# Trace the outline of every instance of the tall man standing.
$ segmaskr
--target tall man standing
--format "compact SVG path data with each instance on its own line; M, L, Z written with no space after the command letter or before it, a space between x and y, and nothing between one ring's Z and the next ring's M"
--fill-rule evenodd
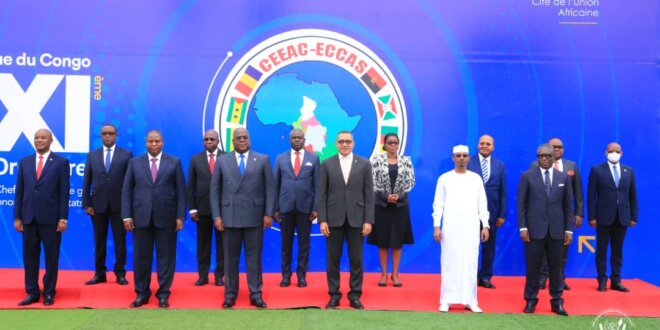
M483 181L478 174L467 170L467 166L469 158L469 150L467 146L458 145L453 148L452 159L455 165L453 170L445 173L438 179L436 189L433 206L434 239L442 244L441 266L442 280L439 312L448 312L451 304L461 304L476 313L481 313L482 309L478 305L476 280L478 265L479 243L488 241L490 233L488 204Z
M23 158L19 161L14 206L14 229L23 234L23 258L25 274L24 278L25 288L28 295L25 299L18 303L19 306L25 306L39 301L40 291L38 281L41 247L43 243L45 259L45 274L43 278L43 305L53 305L58 274L58 269L61 235L67 228L70 183L69 178L69 163L67 159L51 152L50 147L53 141L52 133L46 129L39 129L34 135L34 146L37 153Z
M479 138L478 145L478 157L472 156L467 164L467 169L480 175L484 185L487 199L489 218L489 239L482 244L481 255L481 267L478 273L478 285L487 288L495 288L491 280L493 273L493 264L495 256L497 229L504 224L506 219L507 207L506 174L505 163L491 156L494 150L494 140L492 136L488 135L484 135Z
M224 152L218 149L219 139L218 131L208 130L204 135L204 146L205 150L193 156L190 161L188 177L188 206L191 219L197 223L197 248L198 278L194 286L201 286L209 283L208 276L212 251L212 239L215 231L216 258L215 279L215 286L224 286L224 254L222 232L215 229L211 216L210 193L210 184L216 161Z
M239 287L239 261L241 253L241 245L245 248L247 277L251 305L261 308L267 308L266 304L262 298L262 253L264 229L271 227L275 206L275 184L268 156L252 151L248 131L243 127L235 129L232 140L234 151L221 157L217 163L212 177L210 194L212 214L215 227L224 233L225 270L226 278L223 308L230 308L235 304Z
M621 270L623 259L623 245L626 232L628 227L634 227L638 220L638 205L635 175L632 168L620 163L622 152L621 146L614 142L608 145L605 153L608 161L591 168L588 183L588 195L587 200L588 206L589 226L596 228L597 239L596 264L598 276L598 291L606 291L607 277L607 249L609 244L611 251L610 261L611 265L611 289L624 292L629 292L628 288L621 284Z
M101 138L104 146L90 152L87 157L83 181L83 189L82 202L85 213L91 217L94 231L95 273L93 277L84 284L89 285L106 282L106 246L109 224L111 229L115 248L115 255L116 259L114 269L117 284L127 285L125 265L126 265L126 231L120 216L121 208L121 195L123 182L132 153L116 146L116 140L118 136L117 128L111 124L106 124L101 129Z
M306 152L303 148L305 144L304 132L300 129L294 129L290 134L290 140L291 150L284 152L276 158L274 170L278 196L277 209L279 214L282 240L282 279L280 283L280 287L289 287L292 272L291 265L294 231L298 233L298 256L297 269L298 287L307 287L306 274L308 268L309 258L311 225L317 214L314 203L320 174L320 165L318 156L311 152Z
M132 159L129 163L122 190L122 216L126 230L134 232L134 281L137 297L129 306L133 308L147 304L151 295L150 284L154 245L156 250L156 260L159 288L156 293L161 308L169 307L170 289L174 279L175 269L177 234L183 227L186 205L186 193L185 180L181 162L178 158L162 152L164 142L160 131L153 130L148 133L146 140L147 153Z
M570 178L564 173L553 168L553 148L548 144L542 144L537 150L537 157L540 166L529 170L522 174L517 190L518 225L520 236L524 244L524 249L526 265L526 279L524 293L526 304L524 313L534 313L538 300L537 296L539 290L538 281L542 258L545 253L549 265L551 305L551 310L560 315L568 315L563 306L563 284L561 278L561 263L563 246L572 243L574 224L572 205L572 190Z
M336 144L339 154L329 158L322 163L317 198L318 213L321 233L326 237L327 261L327 277L330 299L325 308L329 309L336 308L339 304L342 295L340 291L340 262L344 242L347 242L350 268L350 289L348 296L350 306L356 309L365 309L360 300L362 294L363 272L363 237L370 233L373 225L375 208L371 164L369 160L353 154L354 142L352 132L342 131L337 135Z

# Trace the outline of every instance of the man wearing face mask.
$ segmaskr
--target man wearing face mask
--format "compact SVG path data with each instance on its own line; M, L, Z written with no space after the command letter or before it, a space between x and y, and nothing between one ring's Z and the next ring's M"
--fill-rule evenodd
M622 153L621 146L614 142L608 145L605 153L608 161L591 168L588 183L587 208L588 208L589 225L596 229L597 240L596 265L598 276L598 291L607 291L607 249L609 244L611 249L611 279L610 289L624 292L629 292L628 288L622 285L621 280L622 255L624 238L628 227L634 227L638 220L638 206L635 176L632 168L620 163Z

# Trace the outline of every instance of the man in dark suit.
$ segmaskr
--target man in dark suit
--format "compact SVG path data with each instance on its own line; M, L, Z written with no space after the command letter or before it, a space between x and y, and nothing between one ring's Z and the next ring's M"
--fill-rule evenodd
M25 288L28 295L25 299L18 303L19 306L25 306L39 301L40 293L38 281L41 247L43 243L45 259L45 274L43 278L43 292L44 298L43 305L53 305L57 280L61 235L67 228L67 224L69 204L69 163L67 159L51 152L50 147L53 141L52 133L46 129L39 129L34 135L34 146L36 150L36 155L30 155L20 160L18 168L14 207L14 229L23 234L23 258L25 273Z
M360 300L362 294L363 272L363 237L370 233L374 222L374 198L373 185L370 161L366 159L353 154L354 142L352 132L342 131L337 135L336 144L339 154L329 158L322 163L317 198L317 203L321 233L326 237L327 259L327 277L330 299L326 306L327 309L336 308L339 304L342 295L340 291L340 262L344 242L347 242L350 268L350 289L348 296L350 306L356 309L365 309Z
M628 288L621 284L621 270L623 258L623 245L626 232L628 227L634 227L638 220L638 205L635 175L632 168L620 163L622 152L620 144L612 142L608 145L606 151L607 162L598 165L591 168L588 183L588 194L587 198L589 222L590 226L596 228L597 241L596 260L596 265L598 276L598 291L606 291L607 279L607 249L609 244L611 248L611 256L610 260L611 266L611 289L624 292L629 292Z
M268 307L262 298L262 260L263 232L265 228L271 227L275 206L275 185L273 175L268 156L251 151L248 131L243 127L235 129L232 140L234 151L222 156L217 163L212 177L210 194L212 214L216 229L224 232L225 272L226 278L223 308L231 308L235 303L239 287L239 261L241 253L241 245L245 248L247 277L251 305L261 308Z
M558 138L551 138L548 143L553 147L553 155L554 159L553 168L568 175L572 186L574 214L576 228L580 227L583 221L584 210L583 193L581 177L577 164L571 160L563 159L564 149L563 142ZM544 255L539 278L539 285L540 289L545 289L548 276L548 261ZM564 245L561 268L563 285L564 290L571 290L570 286L565 282L565 271L569 250L568 245ZM533 161L530 168L535 168L539 166L537 161Z
M506 168L504 163L491 155L494 149L494 139L489 135L482 135L478 142L478 148L479 152L478 157L470 157L467 169L478 174L482 177L486 193L489 215L489 235L490 239L482 243L481 260L481 267L478 273L478 285L487 288L495 288L491 281L493 273L493 263L495 256L497 228L503 225L506 219L507 207L506 176Z
M303 131L295 128L290 134L291 149L279 155L276 159L274 169L278 197L278 201L276 209L279 214L282 243L281 253L282 257L281 269L282 273L281 288L290 286L292 252L293 246L294 230L298 232L298 252L297 275L299 287L307 287L306 274L308 269L311 226L312 222L317 216L314 205L320 172L319 158L316 154L304 150L305 140Z
M212 251L212 239L215 231L216 258L215 277L215 286L224 286L224 254L222 233L214 228L213 221L211 217L210 192L210 184L216 161L224 152L218 149L219 139L218 131L208 130L204 136L204 146L205 150L193 156L190 161L188 177L188 201L189 213L192 220L197 223L197 248L198 278L194 285L201 286L209 283L208 276Z
M128 164L132 156L131 152L116 146L116 141L118 134L117 128L111 124L106 124L101 129L101 138L104 146L90 152L87 157L83 181L83 189L82 202L85 213L91 217L94 231L95 273L92 279L84 284L89 285L106 282L106 246L109 224L111 228L115 247L115 255L116 259L114 269L117 283L121 285L127 285L125 265L126 265L126 231L120 216L121 208L121 197L122 187Z
M518 225L520 236L524 243L524 247L526 266L526 279L524 293L526 304L524 313L534 313L538 300L537 296L539 291L538 280L540 266L544 253L547 257L549 266L550 282L551 310L560 315L568 315L563 306L561 272L562 245L569 245L572 241L574 222L572 208L572 189L569 177L564 173L552 168L553 164L553 148L548 144L543 144L537 150L537 156L540 167L530 169L521 175L517 192L518 218Z
M137 297L129 306L133 308L147 304L151 295L150 284L154 245L156 250L156 260L159 288L156 293L161 308L169 307L170 289L174 279L175 269L177 234L183 227L186 205L186 191L185 180L180 159L162 152L163 144L162 134L158 131L153 130L148 133L146 140L147 153L132 159L129 163L122 190L122 216L126 230L134 232L134 281Z

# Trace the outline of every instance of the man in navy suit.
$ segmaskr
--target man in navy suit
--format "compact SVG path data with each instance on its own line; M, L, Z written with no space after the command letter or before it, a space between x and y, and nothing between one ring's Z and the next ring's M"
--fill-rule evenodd
M52 133L46 129L39 129L34 135L34 146L36 150L36 155L30 155L19 161L14 207L14 229L23 234L23 258L25 273L25 288L28 296L17 305L25 306L39 301L40 293L38 282L40 251L43 243L45 258L45 274L43 278L43 291L44 299L43 304L47 306L53 304L57 280L61 235L67 228L67 224L69 204L69 163L67 159L51 152L50 147L53 141Z
M215 286L224 286L224 254L222 232L215 229L211 216L210 193L210 184L216 161L220 155L225 153L218 148L219 140L219 133L214 130L208 130L204 135L204 151L196 154L190 160L188 176L188 204L190 217L197 225L197 248L198 278L194 285L201 286L209 283L208 275L209 271L212 251L212 239L215 231L216 258L215 277Z
M294 230L297 230L298 238L298 258L297 269L298 287L307 287L306 274L308 269L311 226L312 222L317 216L314 204L320 171L320 165L318 157L315 153L304 150L305 140L303 131L295 128L290 134L290 141L291 149L279 155L276 159L274 169L278 197L278 201L276 209L279 214L282 243L281 253L282 257L282 279L280 283L280 287L289 287L292 272L291 266Z
M125 265L126 265L126 231L120 216L121 208L121 197L122 187L128 164L132 156L131 152L116 146L116 141L118 134L117 128L111 124L106 124L101 129L101 138L104 146L90 152L87 157L83 181L83 189L82 202L85 213L91 217L94 231L95 273L92 279L84 284L89 285L106 282L106 246L109 224L111 228L115 247L115 255L116 259L114 269L117 283L121 285L127 285Z
M607 252L608 244L611 248L611 256L610 260L611 266L611 289L624 292L629 292L628 288L621 284L621 270L623 259L623 245L626 232L628 227L634 227L638 220L638 205L635 175L632 168L620 163L622 152L620 144L612 142L606 147L606 156L608 161L599 165L592 167L590 173L588 181L588 193L587 202L588 206L589 226L596 228L597 239L596 264L598 276L598 291L606 291L607 277Z
M122 216L126 230L134 233L134 282L137 297L129 307L136 308L148 303L151 293L150 286L154 244L156 251L159 288L156 293L161 308L169 307L170 289L174 279L175 269L177 234L183 227L186 205L186 191L184 173L179 159L162 152L163 138L159 131L153 130L148 133L146 140L147 153L132 159L129 163L122 190Z
M239 287L239 264L242 244L245 250L247 277L251 305L261 308L266 308L266 304L262 298L262 253L264 229L271 227L275 206L275 185L273 175L268 156L251 151L248 131L243 127L235 129L232 140L234 151L222 156L217 163L212 177L210 194L212 214L215 227L224 233L223 239L225 255L225 288L223 308L231 308L235 303Z
M506 168L504 163L491 155L494 149L494 139L489 135L482 135L478 142L478 148L479 152L478 157L470 157L467 169L480 175L484 183L484 187L486 192L489 215L489 240L482 243L481 260L481 267L478 273L478 285L487 288L495 288L491 281L493 273L493 263L495 255L497 228L503 225L506 219L507 207L506 176Z
M519 182L517 194L518 218L518 225L520 236L524 243L524 249L526 265L526 279L524 293L526 304L524 313L534 313L538 300L537 296L539 290L538 281L542 259L545 253L549 265L551 305L551 310L557 314L566 316L567 313L563 306L563 284L561 278L561 263L563 246L572 243L574 223L572 208L572 190L570 178L565 174L553 168L553 148L548 144L543 144L537 150L537 158L540 166L529 170L522 174Z

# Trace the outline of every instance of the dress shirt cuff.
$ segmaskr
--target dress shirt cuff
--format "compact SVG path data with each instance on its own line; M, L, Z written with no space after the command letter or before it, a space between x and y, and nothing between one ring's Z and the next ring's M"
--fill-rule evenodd
M197 213L197 209L192 209L190 210L189 211L190 216L191 215L195 213Z
M434 217L433 226L435 227L439 227L441 226L441 222L439 218L435 219Z
M524 231L528 231L528 228L524 227L525 228L520 228L519 230L520 232Z
M573 235L573 232L571 231L565 231L565 233Z
M132 218L127 218L123 219L123 221L124 222L132 220Z

